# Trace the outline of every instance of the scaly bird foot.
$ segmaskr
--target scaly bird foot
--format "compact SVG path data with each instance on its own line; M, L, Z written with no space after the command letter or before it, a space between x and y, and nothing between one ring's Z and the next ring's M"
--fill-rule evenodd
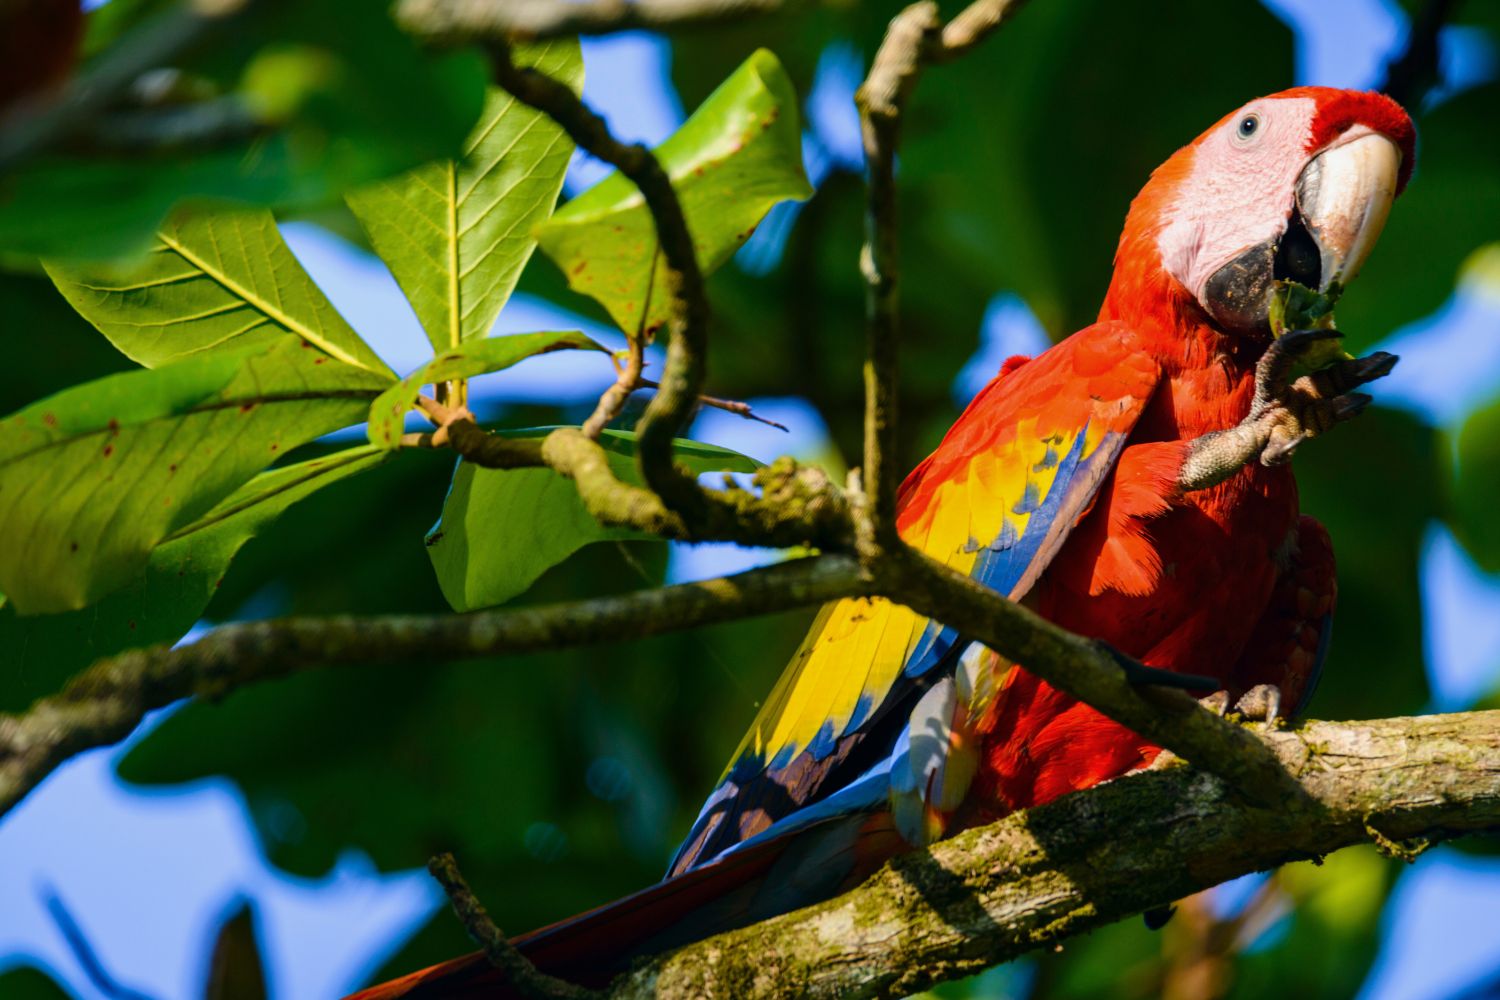
M1219 689L1208 695L1199 699L1199 703L1218 716L1222 717L1226 715L1229 707L1229 692L1223 689Z
M1248 690L1235 704L1235 710L1244 720L1271 723L1279 719L1282 697L1280 688L1272 684L1258 684Z
M1255 395L1250 415L1245 419L1266 434L1259 460L1268 467L1286 463L1303 441L1324 433L1337 424L1357 417L1372 400L1366 393L1350 391L1390 374L1399 358L1386 352L1377 352L1366 357L1339 361L1319 371L1291 380L1296 367L1315 346L1340 336L1336 330L1297 330L1286 333L1271 344L1257 366Z
M1353 390L1390 373L1399 358L1382 351L1365 357L1336 362L1314 373L1293 379L1298 364L1307 358L1313 348L1339 336L1335 330L1292 330L1273 341L1257 364L1254 396L1249 414L1237 426L1195 438L1179 473L1178 485L1185 493L1206 488L1224 481L1249 462L1258 460L1266 467L1287 463L1301 443L1357 416L1370 404L1371 396Z

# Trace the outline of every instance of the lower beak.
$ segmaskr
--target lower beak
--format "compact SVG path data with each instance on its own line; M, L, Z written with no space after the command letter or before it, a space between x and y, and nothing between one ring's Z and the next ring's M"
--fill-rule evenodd
M1401 157L1399 148L1385 136L1371 133L1326 150L1309 162L1299 178L1296 191L1297 212L1319 253L1319 291L1327 291L1334 283L1347 284L1358 273L1382 231L1395 196Z

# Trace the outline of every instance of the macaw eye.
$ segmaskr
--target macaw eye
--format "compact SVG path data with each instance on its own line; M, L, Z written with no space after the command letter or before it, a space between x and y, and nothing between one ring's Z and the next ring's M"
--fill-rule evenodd
M1256 133L1260 125L1260 117L1255 114L1248 114L1241 119L1237 128L1237 135L1240 140L1248 140Z

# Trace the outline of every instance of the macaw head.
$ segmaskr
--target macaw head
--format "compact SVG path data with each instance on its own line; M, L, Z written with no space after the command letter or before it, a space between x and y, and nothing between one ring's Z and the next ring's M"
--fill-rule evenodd
M1159 168L1133 204L1117 263L1117 282L1124 256L1154 249L1160 268L1226 332L1265 331L1273 280L1286 278L1320 290L1351 280L1367 258L1386 220L1392 203L1410 177L1414 156L1414 130L1409 116L1395 101L1381 94L1320 87L1300 87L1251 101L1223 118Z

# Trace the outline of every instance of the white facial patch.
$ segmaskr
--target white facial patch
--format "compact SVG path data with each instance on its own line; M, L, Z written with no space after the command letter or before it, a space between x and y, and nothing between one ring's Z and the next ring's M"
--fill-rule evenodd
M1316 102L1308 97L1254 100L1228 119L1198 145L1190 172L1180 184L1165 214L1167 220L1156 240L1165 268L1200 302L1205 284L1216 271L1251 247L1276 238L1283 232L1294 202L1296 181L1308 161L1307 147L1317 110ZM1256 120L1249 136L1243 134L1242 125L1249 118Z

